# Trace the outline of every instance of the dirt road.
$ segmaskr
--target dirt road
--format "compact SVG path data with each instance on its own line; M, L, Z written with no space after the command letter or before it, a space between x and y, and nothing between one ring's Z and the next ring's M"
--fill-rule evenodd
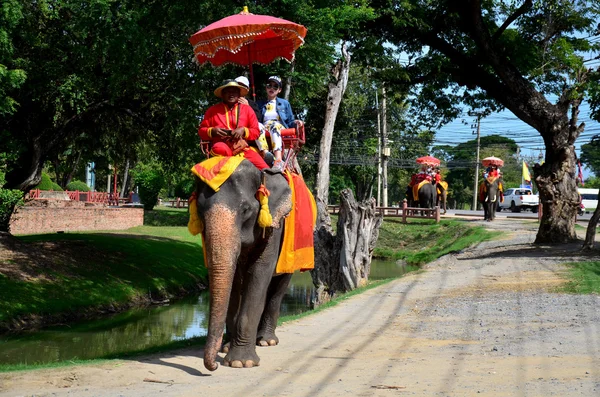
M282 326L278 330L280 346L258 349L262 365L251 369L233 369L221 366L212 374L203 368L200 350L185 350L107 364L28 372L0 374L0 396L188 396L388 396L405 395L430 396L600 396L600 297L566 295L553 292L555 287L564 281L564 262L580 259L577 246L555 248L531 246L536 225L532 224L529 230L443 258L427 266L424 272L408 276L351 298L331 309ZM514 221L496 221L492 227L507 230Z

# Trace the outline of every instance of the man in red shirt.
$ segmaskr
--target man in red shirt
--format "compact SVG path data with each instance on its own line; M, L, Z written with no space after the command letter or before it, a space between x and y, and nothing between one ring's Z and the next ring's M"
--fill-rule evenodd
M213 93L223 101L210 107L206 112L198 130L198 134L202 140L210 141L214 144L222 142L227 146L230 152L226 149L219 154L228 155L243 152L245 158L252 162L260 170L268 167L262 157L253 149L249 147L245 141L252 141L257 139L260 134L258 123L255 113L250 106L238 103L239 96L247 94L248 89L233 80L225 80Z

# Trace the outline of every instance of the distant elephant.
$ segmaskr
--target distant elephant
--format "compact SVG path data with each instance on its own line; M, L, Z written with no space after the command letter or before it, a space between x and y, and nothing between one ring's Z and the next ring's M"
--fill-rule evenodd
M418 190L419 204L419 208L428 208L432 209L434 208L437 196L437 193L435 185L431 183L426 183Z
M407 186L406 195L407 203L408 207L415 208L419 207L422 208L434 208L435 203L437 195L436 189L434 185L430 183L426 183L421 186L418 193L419 200L415 201L413 195L413 189L411 186Z
M443 214L447 213L446 205L447 199L447 192L448 186L447 182L443 181L436 183L437 194L437 198L436 205L440 207L441 210L443 210Z
M268 206L273 219L273 226L263 230L257 223L261 205L255 195L261 184L262 173L249 160L243 160L229 178L222 184L217 192L197 178L197 212L204 226L204 246L209 277L210 299L210 310L208 331L204 355L204 366L211 371L217 370L216 356L223 343L223 331L226 325L229 342L223 364L238 368L258 366L260 360L256 352L256 345L276 345L279 341L275 334L281 303L293 274L274 275L280 249L285 216L292 210L291 191L283 174L265 172L265 184L270 193L268 197Z
M487 178L480 184L479 193L479 200L482 204L484 211L484 220L491 221L495 220L495 215L498 204L501 199L502 193L502 182L500 178Z

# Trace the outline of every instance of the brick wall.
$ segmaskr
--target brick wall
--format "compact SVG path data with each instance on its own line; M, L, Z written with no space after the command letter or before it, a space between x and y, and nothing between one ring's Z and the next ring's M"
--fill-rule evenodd
M12 216L10 229L12 234L29 234L55 232L62 231L66 232L73 231L104 230L122 230L136 226L143 225L143 208L115 208L104 206L85 205L85 203L59 200L34 200L35 204L22 207Z

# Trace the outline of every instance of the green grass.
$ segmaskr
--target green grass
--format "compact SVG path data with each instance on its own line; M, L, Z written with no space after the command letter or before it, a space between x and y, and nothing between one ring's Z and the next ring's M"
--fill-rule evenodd
M172 208L156 206L153 211L144 211L144 226L187 226L189 216L188 215L188 208Z
M374 257L389 259L403 259L410 265L421 265L432 261L450 252L457 252L477 243L488 240L501 233L489 231L480 226L471 226L465 222L454 220L444 220L437 224L430 220L412 220L404 225L400 219L387 217L384 221L379 232L379 238L374 253Z
M124 305L151 295L180 292L184 289L195 289L197 284L206 282L207 271L203 264L203 256L199 238L192 238L184 227L154 228L144 226L113 235L96 233L84 234L55 234L23 236L18 238L24 243L23 253L31 258L12 260L15 265L27 268L29 260L42 259L47 254L43 244L56 241L59 247L46 266L37 266L34 279L24 280L0 274L0 292L11 299L0 299L0 324L24 314L53 314L76 313L81 310L112 305ZM142 239L136 234L146 234Z
M567 265L569 268L568 274L569 280L560 290L564 292L580 294L596 294L600 293L600 261L588 261L584 262L568 263Z

